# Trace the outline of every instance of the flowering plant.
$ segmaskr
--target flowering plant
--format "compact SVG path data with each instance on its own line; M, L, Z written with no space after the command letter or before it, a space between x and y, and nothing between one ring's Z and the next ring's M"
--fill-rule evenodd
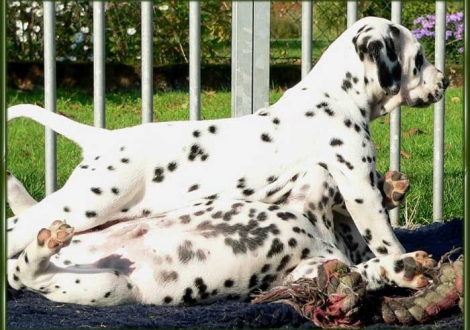
M63 0L55 2L56 57L58 61L86 62L93 60L93 7L91 1ZM154 42L154 65L188 62L189 40L189 2L173 0L153 0ZM43 18L43 1L7 1L6 10L7 20L6 42L8 61L33 61L42 62L44 43ZM141 44L141 4L137 1L107 1L105 5L105 34L106 62L136 64L140 62ZM213 59L217 55L214 51L218 45L229 40L231 30L229 1L204 1L201 5L201 14L202 56Z
M463 46L463 21L464 15L462 11L450 14L446 14L446 32L445 36L446 42L446 53L448 60L457 65L462 60ZM423 43L424 47L432 49L434 48L435 27L435 15L427 15L416 18L413 23L417 27L411 31L415 37Z

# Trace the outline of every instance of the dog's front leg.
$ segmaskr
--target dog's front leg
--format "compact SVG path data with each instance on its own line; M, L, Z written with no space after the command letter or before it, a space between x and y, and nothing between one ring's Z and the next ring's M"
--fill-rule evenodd
M360 233L373 253L376 255L386 255L394 253L404 253L405 251L403 247L399 242L394 233L389 220L388 211L385 206L384 200L378 186L378 182L374 164L366 163L370 166L357 166L350 172L346 172L339 166L330 166L329 170L337 183L345 202L346 207L350 214Z

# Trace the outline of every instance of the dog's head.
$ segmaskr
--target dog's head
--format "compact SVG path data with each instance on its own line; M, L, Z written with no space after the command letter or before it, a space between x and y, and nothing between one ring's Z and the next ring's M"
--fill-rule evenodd
M423 48L409 30L402 26L381 18L367 17L355 23L356 32L352 40L358 57L364 65L364 82L367 91L374 101L381 104L383 114L392 110L397 106L403 105L412 106L427 106L441 99L448 85L448 81L441 72L428 62L424 56Z

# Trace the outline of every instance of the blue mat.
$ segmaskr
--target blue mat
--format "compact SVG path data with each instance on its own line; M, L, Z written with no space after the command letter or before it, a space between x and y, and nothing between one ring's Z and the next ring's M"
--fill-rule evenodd
M221 302L206 306L184 307L168 307L133 305L110 307L93 307L52 302L33 293L25 291L16 291L9 288L7 300L7 328L102 328L216 328L220 329L233 328L317 328L312 322L303 318L290 306L279 304L270 304L252 305L248 303ZM440 256L454 247L463 247L463 220L455 219L449 222L431 224L412 231L399 229L395 231L399 240L403 244L407 251L424 250L433 255L434 259L439 260ZM407 328L463 329L463 316L457 309L448 313L427 325L419 325ZM372 324L368 328L403 328L405 327L382 324Z

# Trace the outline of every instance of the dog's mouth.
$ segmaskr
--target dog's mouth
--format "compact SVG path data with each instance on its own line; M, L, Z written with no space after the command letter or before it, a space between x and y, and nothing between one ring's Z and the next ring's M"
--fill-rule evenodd
M439 101L444 97L445 91L449 85L449 80L445 76L441 75L440 79L435 83L435 89L429 91L427 95L422 97L413 98L409 95L405 96L405 104L408 106L418 108L424 108L430 106L430 105Z

